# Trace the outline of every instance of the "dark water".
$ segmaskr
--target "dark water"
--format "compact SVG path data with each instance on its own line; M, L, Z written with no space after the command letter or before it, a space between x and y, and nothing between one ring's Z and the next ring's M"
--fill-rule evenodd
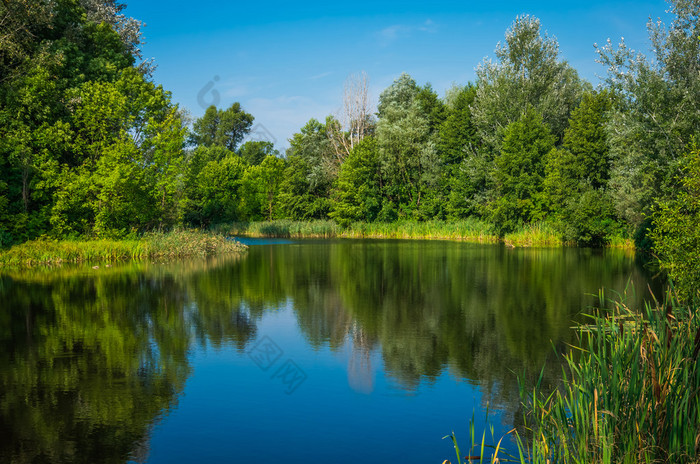
M227 462L346 463L369 462L430 463L455 458L450 441L441 438L454 430L467 448L468 421L474 415L479 430L488 402L496 435L507 432L520 417L516 374L539 371L546 359L572 339L571 323L581 318L580 312L596 302L599 287L623 291L631 281L639 294L629 300L638 303L648 292L649 274L628 254L613 251L516 249L445 242L343 241L306 241L287 243L253 243L245 256L167 264L149 263L9 272L0 275L0 462L163 463ZM553 362L545 371L546 381L555 381L559 369Z

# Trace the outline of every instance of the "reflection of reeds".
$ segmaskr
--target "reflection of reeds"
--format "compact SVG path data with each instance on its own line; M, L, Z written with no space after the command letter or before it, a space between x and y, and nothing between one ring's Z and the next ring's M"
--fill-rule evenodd
M132 259L169 259L183 257L201 257L221 254L242 252L246 247L219 234L192 230L178 230L166 233L149 233L138 239L112 240L107 239L91 240L78 240L55 241L42 239L27 242L0 253L0 265L18 266L40 264L50 264L113 261Z
M622 302L615 302L613 310L601 311L592 318L592 322L578 329L578 342L564 358L565 363L562 387L547 395L539 384L529 393L521 385L521 394L525 402L525 429L529 439L525 442L516 436L521 455L519 462L547 463L697 463L700 455L700 314L696 308L680 307L675 298L669 297L664 304L648 305L643 314L633 311Z

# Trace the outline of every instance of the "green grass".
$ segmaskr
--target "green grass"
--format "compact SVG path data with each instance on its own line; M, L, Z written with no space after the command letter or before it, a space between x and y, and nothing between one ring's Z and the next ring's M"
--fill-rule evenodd
M215 226L212 230L227 234L252 237L309 238L365 238L461 240L484 243L497 243L498 239L490 225L482 221L473 219L451 222L443 221L428 221L424 222L410 221L402 221L390 223L353 223L348 228L343 228L334 222L325 220L303 221L279 220L264 222L238 223Z
M563 383L553 391L545 391L540 384L541 380L530 390L521 385L524 414L524 437L514 431L518 448L511 458L514 462L541 464L553 463L597 464L620 463L672 463L687 464L700 462L700 308L681 306L676 298L669 296L663 304L648 305L641 313L626 307L623 299L614 302L612 309L599 311L591 316L591 323L578 327L578 341L563 357ZM496 462L497 451L480 462ZM480 446L472 431L472 448ZM601 293L601 303L606 303ZM480 449L484 452L483 439Z
M608 248L613 248L627 250L635 250L636 248L635 244L633 239L624 237L619 235L612 235L608 244Z
M29 241L0 252L0 266L22 266L40 264L76 263L102 261L115 261L133 259L167 259L185 257L202 257L216 254L241 252L246 248L239 243L228 239L220 234L191 230L179 230L166 233L147 233L139 239L111 240L107 239L89 240L71 240L57 241L45 239Z
M399 221L388 223L376 222L372 223L358 222L344 228L332 221L322 220L300 221L285 220L217 225L212 230L226 234L251 237L308 238L361 238L450 240L465 241L476 243L502 243L510 247L559 247L573 244L565 243L552 225L545 223L537 223L526 226L519 230L499 238L492 225L485 221L473 218L463 220L453 221L434 220L421 222L415 221ZM613 237L609 246L617 248L634 249L633 241L619 237Z
M494 243L498 241L490 225L477 219L469 219L458 221L428 221L424 222L410 221L401 221L390 223L353 223L341 236L352 238L375 238L410 239L457 240L484 243Z
M545 223L535 223L525 227L522 229L512 233L506 234L502 241L509 246L536 247L559 247L565 245L559 235L553 227Z

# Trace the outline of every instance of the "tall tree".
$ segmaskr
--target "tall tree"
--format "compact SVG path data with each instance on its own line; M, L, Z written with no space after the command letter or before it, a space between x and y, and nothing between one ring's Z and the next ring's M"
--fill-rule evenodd
M495 49L496 61L484 60L477 69L477 95L472 109L474 123L480 137L494 153L499 150L506 126L518 120L530 106L541 114L543 119L557 139L561 139L570 113L577 105L582 92L588 85L581 81L577 73L567 62L560 59L557 38L542 33L539 19L526 15L517 17L506 33L505 41Z
M253 116L242 109L240 103L236 102L231 105L228 109L224 110L218 109L213 105L208 108L203 116L195 121L193 125L193 129L192 142L198 146L212 146L216 145L224 147L232 152L236 151L238 146L250 129L254 120Z
M654 248L659 257L662 266L674 282L679 296L684 300L690 302L700 299L700 255L698 251L700 247L700 230L697 226L700 222L700 148L694 143L682 157L683 165L680 181L681 185L676 195L672 198L661 202L654 212L653 217L654 230L652 236L655 243Z
M333 118L329 117L325 125L313 118L297 133L290 140L290 147L287 152L287 167L285 168L284 179L281 185L280 202L281 209L285 216L296 219L311 219L326 218L330 208L330 192L337 175L340 164L328 135L328 124L333 124Z
M622 98L608 125L613 162L610 184L618 213L634 226L642 230L649 223L645 221L656 198L666 199L675 189L677 176L680 172L682 155L693 137L700 132L700 2L686 0L670 0L670 12L674 17L668 29L661 20L647 23L654 56L652 61L628 48L623 40L616 49L610 42L599 50L600 62L608 66L607 85Z
M498 194L493 213L493 219L500 234L512 231L519 226L542 218L544 211L542 190L544 174L544 157L554 146L554 137L539 113L533 108L528 108L520 119L510 124L505 130L501 151L496 160L495 176Z
M377 138L382 174L386 181L385 191L395 208L403 210L405 214L409 214L419 217L426 207L432 207L424 201L430 198L430 189L438 185L441 172L435 141L431 136L431 127L429 115L424 112L423 99L419 99L420 89L412 78L404 73L388 88L381 94L378 107L380 119L377 126Z
M367 137L361 142L355 146L341 168L333 193L333 211L328 215L342 225L347 225L356 221L373 222L377 217L382 205L382 183L379 158L375 137Z
M444 122L440 125L439 132L438 149L444 164L448 166L460 163L467 155L476 151L477 140L476 129L472 121L472 113L471 108L476 97L476 86L470 83L466 86L455 89L449 103L445 107L446 116Z

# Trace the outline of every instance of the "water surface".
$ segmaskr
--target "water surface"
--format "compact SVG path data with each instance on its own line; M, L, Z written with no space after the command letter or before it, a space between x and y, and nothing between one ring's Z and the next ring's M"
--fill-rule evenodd
M172 263L133 263L110 266L6 271L0 278L0 462L171 463L210 462L382 462L423 463L455 458L449 441L441 438L454 430L466 445L469 419L474 415L480 428L488 402L497 436L509 431L520 416L516 374L537 372L554 351L572 340L572 324L581 318L581 311L596 303L600 287L622 291L632 283L630 303L640 305L650 281L647 272L634 257L622 252L569 249L509 249L501 246L429 241L252 241L247 255ZM560 369L551 362L545 372L547 382L555 382Z

